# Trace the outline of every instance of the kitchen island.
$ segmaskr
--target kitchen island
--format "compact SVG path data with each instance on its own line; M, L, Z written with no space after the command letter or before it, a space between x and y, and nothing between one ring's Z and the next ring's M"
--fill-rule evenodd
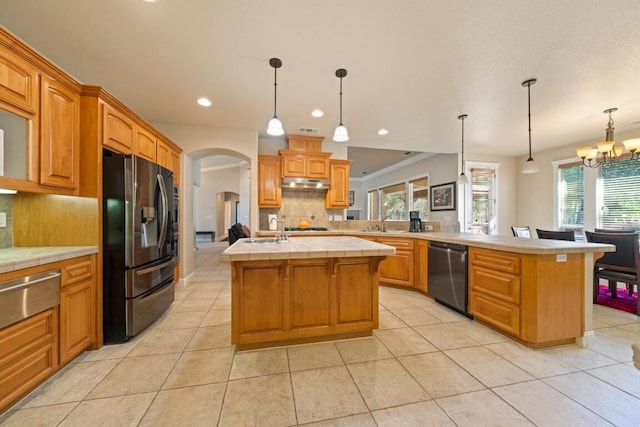
M393 247L353 237L300 237L284 242L278 242L273 239L240 239L223 252L223 259L231 262L232 294L232 342L239 350L355 337L368 336L378 327L378 269L381 261L388 255L396 253Z

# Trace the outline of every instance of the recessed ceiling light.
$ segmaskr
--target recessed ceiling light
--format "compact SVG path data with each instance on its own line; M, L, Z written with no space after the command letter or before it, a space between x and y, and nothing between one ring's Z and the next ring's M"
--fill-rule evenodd
M205 107L209 107L213 104L212 103L209 99L205 97L198 98L197 103L201 106Z
M317 117L321 117L325 114L324 113L322 110L318 109L314 109L311 114L314 117L319 118Z
M378 131L378 135L386 135L390 132L388 130L383 128Z
M149 3L153 3L157 1L158 0L142 0L145 2Z

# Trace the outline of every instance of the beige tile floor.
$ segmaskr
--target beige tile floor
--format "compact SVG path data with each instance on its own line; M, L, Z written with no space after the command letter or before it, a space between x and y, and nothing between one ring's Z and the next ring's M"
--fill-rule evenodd
M195 254L196 270L189 284L176 289L176 300L169 312L146 331L128 343L87 352L0 417L0 424L8 426L269 426L313 425L318 426L509 426L524 425L557 426L640 426L640 371L633 367L630 344L640 340L640 322L637 316L603 307L595 306L596 342L591 349L571 345L536 351L524 347L416 293L384 287L380 288L380 327L372 337L236 353L230 342L230 268L219 258L227 244L204 244Z

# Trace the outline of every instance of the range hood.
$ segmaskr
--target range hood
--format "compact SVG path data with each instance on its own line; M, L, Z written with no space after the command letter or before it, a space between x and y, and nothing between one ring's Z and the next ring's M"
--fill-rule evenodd
M283 178L283 184L282 188L285 190L294 190L317 191L324 191L328 190L330 181L327 179L301 178L295 178L289 177L287 178Z

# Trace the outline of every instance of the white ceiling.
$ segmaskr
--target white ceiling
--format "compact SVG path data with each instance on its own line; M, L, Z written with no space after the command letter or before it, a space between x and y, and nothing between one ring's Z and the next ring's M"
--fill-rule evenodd
M460 150L460 122L456 117L463 112L469 115L465 123L465 152L520 156L527 153L527 91L520 83L535 76L539 82L531 88L533 153L558 146L602 139L607 118L601 111L612 106L620 108L614 115L617 132L640 131L640 3L636 0L411 0L399 1L377 0L252 0L159 0L154 4L139 0L0 0L0 23L83 83L101 85L148 121L258 130L262 136L273 111L273 72L268 58L279 57L284 63L278 71L278 114L289 134L301 127L316 128L329 139L339 120L339 80L334 73L339 67L349 70L343 81L343 120L351 136L348 146L449 153ZM194 102L202 95L213 100L212 108L201 108ZM317 119L309 115L314 108L325 110L325 117ZM379 137L377 130L384 127L391 133Z

